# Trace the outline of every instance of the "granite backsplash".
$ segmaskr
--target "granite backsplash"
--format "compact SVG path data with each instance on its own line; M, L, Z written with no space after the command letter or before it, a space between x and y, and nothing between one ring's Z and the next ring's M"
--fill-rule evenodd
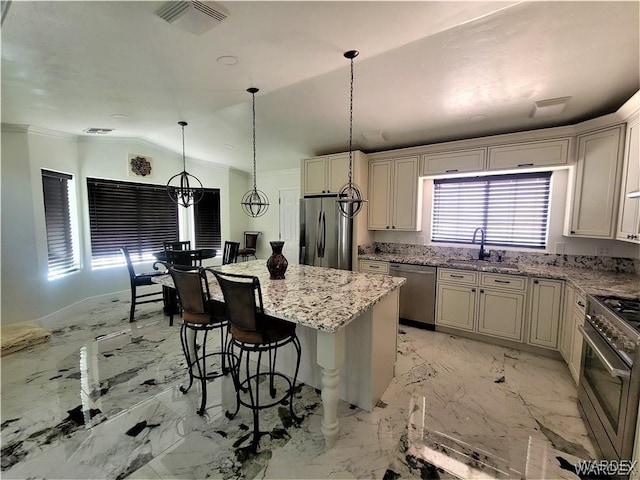
M486 249L491 254L490 260L511 263L522 263L563 267L586 268L596 270L624 273L631 273L640 274L640 261L632 258L603 257L595 256L539 253L492 249ZM474 248L429 246L424 245L378 242L371 244L358 246L358 253L361 255L365 254L382 253L415 255L434 256L446 256L452 259L477 259L479 246Z

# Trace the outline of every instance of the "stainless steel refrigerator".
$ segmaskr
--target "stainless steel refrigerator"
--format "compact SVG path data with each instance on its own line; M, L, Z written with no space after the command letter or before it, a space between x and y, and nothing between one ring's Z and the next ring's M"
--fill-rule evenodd
M336 195L307 197L301 199L300 214L301 225L300 230L300 264L351 270L352 266L352 254L353 220L339 214Z

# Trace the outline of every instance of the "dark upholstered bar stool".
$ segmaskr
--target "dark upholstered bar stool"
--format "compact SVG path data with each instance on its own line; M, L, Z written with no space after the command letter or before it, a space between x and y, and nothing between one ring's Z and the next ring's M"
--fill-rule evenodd
M236 391L236 411L232 414L227 412L228 418L234 418L242 404L252 410L254 423L252 449L255 453L260 438L265 432L259 432L259 411L288 401L291 418L298 424L302 419L293 414L293 395L301 358L301 345L296 334L296 324L282 320L266 317L264 313L260 283L257 277L213 271L222 290L230 324L231 339L229 345L230 353L235 354L235 348L239 349L237 367L233 375ZM275 370L277 351L288 344L293 344L298 355L293 380ZM279 396L275 384L276 378L283 379L288 387ZM267 371L262 371L261 359L263 353L268 353L269 361ZM263 388L267 386L270 398L260 397L261 380L265 380ZM251 355L256 353L258 357L251 361ZM244 375L242 364L244 355Z
M207 271L201 267L182 266L174 265L169 268L176 290L182 313L183 323L181 327L181 342L188 368L189 376L189 384L186 388L180 387L181 393L187 393L196 379L200 380L202 392L201 403L197 413L202 416L206 408L207 394L207 381L223 376L232 371L236 363L227 350L229 322L214 311L214 305L211 299L207 279ZM220 337L220 349L211 353L207 353L207 337L210 331L219 329ZM207 360L215 355L220 357L221 367L220 371L207 372ZM202 332L200 348L198 353L198 335Z

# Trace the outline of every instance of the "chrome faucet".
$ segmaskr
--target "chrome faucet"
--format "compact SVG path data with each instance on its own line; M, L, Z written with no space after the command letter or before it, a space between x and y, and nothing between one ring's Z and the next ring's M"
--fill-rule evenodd
M483 228L476 228L473 235L472 242L474 245L476 242L476 236L479 230L481 234L481 237L479 255L478 259L481 260L485 260L485 259L490 257L490 253L485 252L484 248L485 238L485 232Z

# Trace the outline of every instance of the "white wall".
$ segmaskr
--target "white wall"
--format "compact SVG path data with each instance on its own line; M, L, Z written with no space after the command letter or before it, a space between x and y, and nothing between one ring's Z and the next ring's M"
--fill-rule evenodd
M91 270L91 253L86 192L86 177L93 177L144 183L165 184L170 177L182 170L182 156L143 141L126 139L75 137L37 129L2 125L2 193L2 243L1 248L2 282L0 286L2 323L5 324L40 318L86 298L129 289L129 279L124 266L95 270ZM77 193L77 209L79 218L78 241L81 266L79 271L52 281L47 280L47 248L41 177L42 168L73 174ZM246 175L235 172L231 175L228 168L187 158L187 171L197 176L205 187L221 189L222 241L231 236L231 227L244 229L242 222L235 223L240 217L232 200L239 195L233 188L245 190ZM128 177L128 158L130 153L153 157L153 171L150 177ZM139 265L140 270L151 269L150 265Z
M564 243L564 253L572 255L582 255L595 256L597 248L604 247L609 249L612 257L631 258L640 258L640 250L637 245L621 241L568 237L562 235L563 230L569 171L568 169L555 170L552 176L550 216L549 223L548 246L547 250L533 250L542 253L556 253L556 243ZM433 193L433 181L429 179L423 179L423 207L422 230L415 232L398 232L376 231L374 238L376 242L383 242L430 245L432 191ZM508 248L500 247L500 249L511 250L519 250L515 248ZM439 243L434 245L445 246Z

